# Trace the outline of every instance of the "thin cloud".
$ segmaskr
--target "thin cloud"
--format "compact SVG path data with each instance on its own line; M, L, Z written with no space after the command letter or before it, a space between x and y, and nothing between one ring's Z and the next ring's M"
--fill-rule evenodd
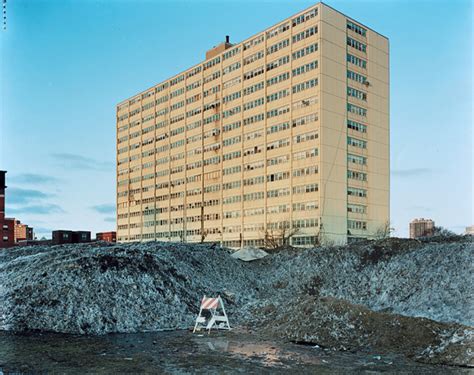
M12 187L7 189L8 193L7 202L9 204L28 204L32 202L50 197L51 195L38 190L30 189L25 189L14 187Z
M27 206L9 208L7 214L9 215L14 214L12 215L21 214L38 214L42 215L45 214L49 214L64 213L65 211L59 206L55 204L38 204L36 205L25 205Z
M25 174L14 175L8 179L15 183L28 184L41 184L56 183L60 180L55 177L47 175L40 174L24 173Z
M104 214L110 214L115 213L116 207L114 204L100 204L102 205L97 205L90 207L93 210L99 213Z
M107 161L96 160L96 159L85 157L84 156L70 153L55 153L51 155L57 162L61 167L69 169L84 170L96 170L101 171L110 170L115 167L113 162Z
M104 218L104 221L107 222L111 222L115 223L116 219L115 217L108 217Z
M392 170L391 173L393 176L400 177L408 177L421 176L425 176L432 173L433 171L432 169L428 168L412 168L410 169L406 169Z
M424 206L414 205L416 206L412 206L408 208L411 210L420 211L429 212L433 211L432 208Z

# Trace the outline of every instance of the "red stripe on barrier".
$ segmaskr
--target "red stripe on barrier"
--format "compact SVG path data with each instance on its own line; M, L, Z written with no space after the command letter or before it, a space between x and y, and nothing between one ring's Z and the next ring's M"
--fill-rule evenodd
M218 299L216 298L203 298L201 305L201 308L204 309L210 309L217 308L218 304Z

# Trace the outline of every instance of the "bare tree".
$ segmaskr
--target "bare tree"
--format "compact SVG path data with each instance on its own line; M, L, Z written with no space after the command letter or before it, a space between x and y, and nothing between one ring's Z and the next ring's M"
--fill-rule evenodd
M204 243L206 236L207 238L208 232L207 230L201 230L201 237L200 242L203 243Z
M300 229L299 228L291 227L291 223L290 220L284 220L284 221L276 223L271 222L267 223L267 227L264 233L264 244L265 248L270 249L276 249L280 247L289 245L292 237L299 233Z
M435 226L433 229L433 236L446 237L453 237L458 236L456 233L448 229L441 226Z
M390 222L388 219L386 222L379 226L376 230L374 234L375 239L382 239L389 238L394 229L395 228L391 227Z

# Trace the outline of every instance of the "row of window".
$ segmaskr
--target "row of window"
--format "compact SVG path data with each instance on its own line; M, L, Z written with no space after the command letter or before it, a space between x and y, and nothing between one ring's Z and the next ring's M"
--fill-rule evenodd
M293 60L303 57L318 50L318 44L314 43L299 50L292 53ZM294 43L317 33L317 27L312 27L292 37ZM290 41L287 39L270 46L267 50L267 54L270 54L288 46ZM155 90L156 92L160 92L166 88L174 85L184 80L184 75L171 80L169 86L167 82L159 86ZM244 65L248 64L264 57L263 51L260 51L250 56L249 56L244 59ZM223 68L223 75L228 73L241 67L240 61ZM220 63L220 56L207 62L203 66L203 71L217 64ZM220 70L204 78L204 84L220 77ZM186 86L186 91L192 90L200 86L202 81L196 81ZM185 88L181 88L170 93L170 98L172 98L182 94L185 92ZM193 76L201 71L200 66L192 71L187 73L186 76L188 78ZM158 105L169 99L167 95L157 99L155 103ZM149 97L154 93L150 91L142 95L141 100ZM236 48L228 52L229 56L238 53L240 49ZM132 115L136 112L132 112L129 114L120 116L118 120L122 120ZM133 98L127 104L131 105L137 102L140 98ZM118 111L126 107L127 103L118 107ZM142 108L143 111L148 108Z

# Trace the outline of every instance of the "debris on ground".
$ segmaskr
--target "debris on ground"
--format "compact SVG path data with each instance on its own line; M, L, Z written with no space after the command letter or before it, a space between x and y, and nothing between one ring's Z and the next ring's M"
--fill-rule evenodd
M371 353L399 353L428 363L473 366L474 306L472 302L474 245L468 238L445 241L418 241L392 238L378 241L367 241L343 246L308 249L282 249L253 262L244 262L231 256L232 252L214 245L173 243L85 244L23 247L0 251L0 329L19 332L32 330L94 335L115 332L143 332L187 328L193 325L203 295L220 295L224 301L231 326L244 326L258 334L344 351L367 351Z
M261 259L269 255L268 254L268 253L261 249L250 247L245 247L235 252L231 255L233 258L248 262L249 261L251 261Z

